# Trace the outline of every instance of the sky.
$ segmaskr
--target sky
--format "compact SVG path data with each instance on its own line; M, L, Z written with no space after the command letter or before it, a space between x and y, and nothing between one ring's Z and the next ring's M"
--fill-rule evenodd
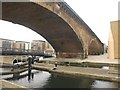
M110 28L110 22L118 20L118 4L119 0L63 0L66 1L71 8L79 15L92 30L98 37L103 43L108 44L108 39ZM26 27L16 24L14 24L10 22L0 20L0 38L11 39L11 40L22 41L27 41L31 42L33 40L46 40L41 36L37 34L37 33ZM26 35L27 32L27 37ZM16 31L17 29L17 33Z

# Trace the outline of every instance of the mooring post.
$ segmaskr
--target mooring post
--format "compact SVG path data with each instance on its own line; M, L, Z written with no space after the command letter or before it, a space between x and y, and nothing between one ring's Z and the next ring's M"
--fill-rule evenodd
M28 57L27 61L28 59L28 69L31 70L32 58L30 57Z
M31 71L32 67L31 68L32 61L32 57L28 57L27 62L28 60L28 80L30 80Z
M15 73L13 75L14 78L18 78L20 74L19 72L20 68L20 66L18 64L13 66L13 70Z

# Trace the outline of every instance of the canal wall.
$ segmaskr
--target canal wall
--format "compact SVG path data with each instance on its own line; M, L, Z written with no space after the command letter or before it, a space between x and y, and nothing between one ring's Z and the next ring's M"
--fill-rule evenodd
M54 66L54 65L47 64L49 65L45 64L34 64L36 65L32 65L33 70L34 69L47 71L51 73L56 73L64 75L66 75L74 77L84 77L96 79L100 80L104 80L111 81L120 82L120 77L119 79L118 74L114 73L110 73L113 71L102 69L94 68L80 67L66 66L58 66L56 70L53 70Z

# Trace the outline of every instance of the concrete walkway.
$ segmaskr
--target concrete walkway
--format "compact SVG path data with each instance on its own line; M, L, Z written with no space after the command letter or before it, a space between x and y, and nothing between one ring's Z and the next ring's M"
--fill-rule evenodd
M47 58L43 60L49 61L53 61L64 62L76 62L80 63L85 62L98 63L102 63L115 64L120 64L120 60L118 59L109 59L107 54L103 54L105 55L89 55L88 58L82 60L78 58L74 58L68 59L70 58L66 59L68 58L61 58L47 59Z
M4 80L0 80L0 86L1 84L0 90L10 90L11 87L11 90L13 89L14 90L14 89L17 90L32 90L28 88L14 83Z
M89 55L87 59L86 59L83 61L89 62L102 63L116 64L120 64L120 60L118 59L110 59L108 58L108 54L103 54L105 55L99 55L97 56L93 55Z
M56 70L52 70L54 66L53 64L43 64L37 63L33 65L32 65L34 69L43 70L56 73L67 75L71 75L72 77L76 76L74 77L81 77L81 76L85 77L98 79L105 80L114 81L118 82L119 80L118 74L114 73L110 73L112 72L109 70L101 69L97 68L93 68L81 67L65 66L58 66Z

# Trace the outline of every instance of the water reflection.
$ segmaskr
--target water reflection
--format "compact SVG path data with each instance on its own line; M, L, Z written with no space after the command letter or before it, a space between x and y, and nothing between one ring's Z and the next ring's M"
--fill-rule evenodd
M92 79L78 78L74 78L66 76L59 75L53 74L52 74L48 81L50 81L43 87L46 88L87 88L85 87L90 88L91 88L91 83L92 85L93 81Z
M30 70L32 71L27 71L23 73L19 74L19 77L14 77L13 79L13 76L5 77L4 75L4 79L11 81L20 85L21 85L31 88L37 88L34 90L38 89L39 90L41 88L91 88L89 89L96 88L117 88L118 86L118 84L114 82L110 82L106 81L97 80L86 78L80 77L82 78L77 78L73 77L60 75L52 73L51 75L49 72L40 71L36 70Z
M116 83L105 81L95 80L93 84L92 83L92 88L117 88L118 87L118 83Z

